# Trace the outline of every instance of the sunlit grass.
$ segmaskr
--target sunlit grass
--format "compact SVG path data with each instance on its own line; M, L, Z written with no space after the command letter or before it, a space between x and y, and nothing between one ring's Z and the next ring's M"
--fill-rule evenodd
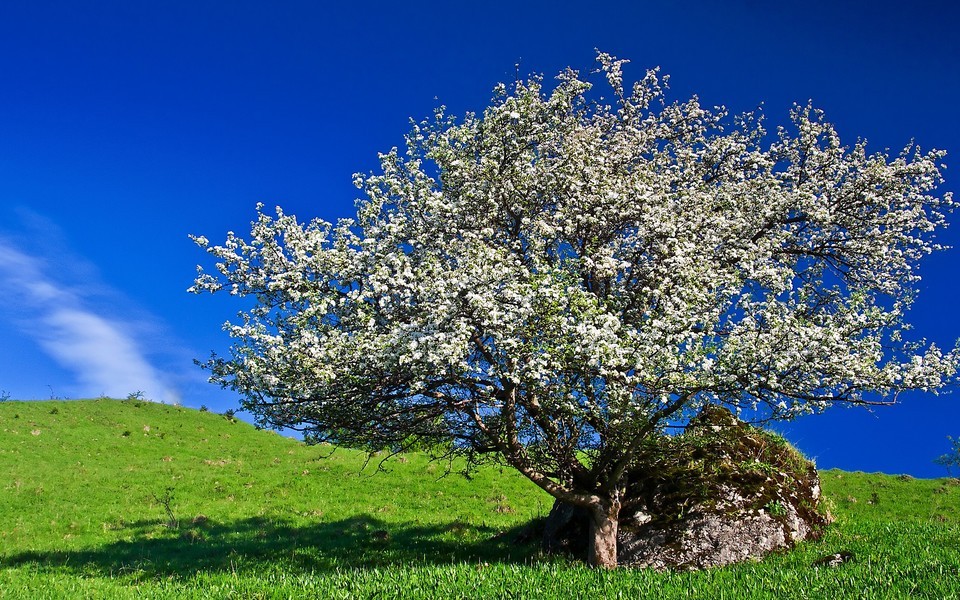
M143 402L99 401L0 403L0 596L14 598L401 597L405 598L508 597L562 598L591 597L711 598L958 597L960 585L960 486L949 480L916 480L894 476L823 471L823 485L837 522L822 540L760 562L696 573L659 573L637 570L593 571L567 561L539 556L535 546L513 544L514 534L533 518L548 513L551 499L514 472L488 466L468 480L457 474L442 477L446 467L413 453L388 463L382 473L359 452L309 446L212 413ZM835 568L813 568L813 560L838 550L854 552L855 561Z

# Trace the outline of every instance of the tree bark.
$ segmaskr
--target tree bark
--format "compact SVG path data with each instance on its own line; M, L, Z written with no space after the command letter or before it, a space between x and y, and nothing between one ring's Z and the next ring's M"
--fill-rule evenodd
M617 537L619 514L621 504L618 497L611 500L590 508L590 531L587 561L590 566L600 568L613 569L618 566L617 557Z

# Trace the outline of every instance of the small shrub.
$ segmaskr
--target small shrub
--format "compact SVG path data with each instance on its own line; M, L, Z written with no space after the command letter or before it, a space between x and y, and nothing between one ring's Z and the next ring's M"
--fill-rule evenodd
M167 516L166 527L173 529L179 528L179 522L172 509L172 505L174 498L174 487L167 487L162 495L152 494L153 501L162 506Z
M960 438L955 439L949 436L947 437L952 446L951 450L947 453L937 458L934 462L946 468L948 476L952 476L954 467L960 469Z
M59 413L59 409L55 407L49 411L49 414L54 415L60 414Z
M201 405L199 409L199 412L208 412L209 410L207 406L205 405Z
M130 393L126 396L126 400L131 401L145 400L145 394L142 390L138 390Z
M5 390L0 390L0 402L9 401L11 398L11 394Z

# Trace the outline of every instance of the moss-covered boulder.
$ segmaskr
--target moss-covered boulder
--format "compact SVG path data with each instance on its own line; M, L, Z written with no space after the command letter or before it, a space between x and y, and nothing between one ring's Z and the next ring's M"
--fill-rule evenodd
M789 548L801 540L819 536L829 519L820 509L820 482L815 466L778 435L741 422L725 408L710 405L690 422L682 434L651 439L631 468L618 533L618 561L622 565L668 569L694 569L725 565L749 559L756 559L772 551ZM556 502L545 526L544 545L548 551L562 551L578 555L587 550L587 513Z

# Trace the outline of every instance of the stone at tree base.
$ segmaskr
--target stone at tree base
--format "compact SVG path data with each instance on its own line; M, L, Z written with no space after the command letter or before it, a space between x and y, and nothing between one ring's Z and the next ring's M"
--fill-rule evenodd
M820 485L815 467L780 437L742 422L723 407L707 406L679 436L664 436L652 441L631 469L618 534L618 563L622 566L648 567L658 569L696 569L727 565L749 559L758 559L772 551L788 549L800 540L818 537L830 519L819 511ZM561 552L580 557L585 556L589 531L587 511L557 501L545 524L543 543L547 552Z

